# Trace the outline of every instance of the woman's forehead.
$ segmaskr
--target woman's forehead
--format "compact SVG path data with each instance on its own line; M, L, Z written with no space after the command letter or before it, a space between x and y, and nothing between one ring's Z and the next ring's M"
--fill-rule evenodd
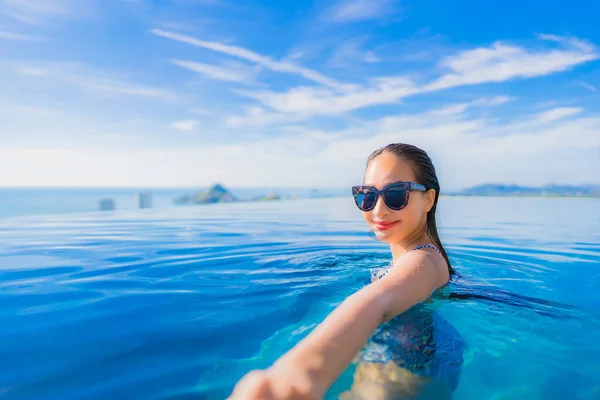
M372 185L376 186L383 185L400 181L415 181L415 175L413 170L411 164L394 155L386 154L385 153L380 155L371 161L368 166L365 173L364 183L367 185Z

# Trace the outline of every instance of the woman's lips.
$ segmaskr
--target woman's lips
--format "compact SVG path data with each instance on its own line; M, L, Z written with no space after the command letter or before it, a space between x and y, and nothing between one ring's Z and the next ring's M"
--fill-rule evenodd
M399 221L373 221L375 228L381 231L387 230L390 229L395 226L398 222Z

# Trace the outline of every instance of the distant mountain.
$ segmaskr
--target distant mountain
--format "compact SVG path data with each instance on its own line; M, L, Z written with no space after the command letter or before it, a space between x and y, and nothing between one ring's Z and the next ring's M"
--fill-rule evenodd
M239 200L220 184L215 184L207 189L200 192L186 194L175 199L174 202L177 204L185 204L189 205L198 204L206 204L238 201Z
M282 199L282 197L276 193L271 193L269 194L264 196L260 196L255 198L254 201L265 201L278 200Z
M563 185L551 184L541 187L520 186L516 185L496 184L490 183L479 185L465 189L457 193L453 193L450 195L477 196L537 196L560 197L570 197L574 196L589 197L600 197L600 185Z

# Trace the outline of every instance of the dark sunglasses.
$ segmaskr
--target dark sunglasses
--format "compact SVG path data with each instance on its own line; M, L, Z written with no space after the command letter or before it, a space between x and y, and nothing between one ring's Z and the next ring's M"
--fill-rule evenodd
M393 210L402 210L408 203L410 191L428 191L423 185L412 182L398 182L387 185L381 190L371 186L353 186L352 191L356 204L361 211L370 211L375 207L377 200L380 195L382 196L386 205Z

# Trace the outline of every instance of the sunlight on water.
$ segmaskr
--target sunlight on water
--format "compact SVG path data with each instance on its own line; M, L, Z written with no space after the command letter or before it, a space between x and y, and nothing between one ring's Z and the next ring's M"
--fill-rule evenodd
M0 374L0 393L3 399L95 399L118 398L170 399L223 399L246 371L267 366L304 336L348 295L369 282L369 268L381 266L390 260L385 246L373 240L350 198L221 205L127 212L25 217L0 219L0 351L4 365ZM596 199L490 198L445 198L441 200L440 220L442 237L460 277L453 285L450 300L438 300L438 313L455 328L465 342L460 380L455 393L456 399L600 399L600 301L594 290L600 285L600 201ZM327 394L332 399L351 385L352 366Z

